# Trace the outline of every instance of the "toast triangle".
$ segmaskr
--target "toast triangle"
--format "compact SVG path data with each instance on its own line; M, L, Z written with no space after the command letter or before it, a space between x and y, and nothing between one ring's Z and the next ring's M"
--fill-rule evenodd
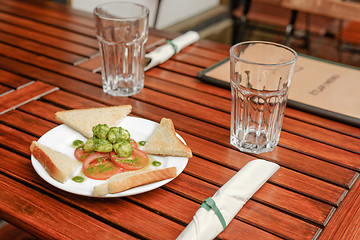
M192 155L191 149L187 146L176 136L174 126L172 120L166 118L162 118L160 124L154 131L144 146L143 151L148 154L168 156L172 156L185 157L189 158L193 156Z
M81 134L85 137L88 138L92 137L93 133L92 131L92 127L98 124L106 124L110 127L116 126L120 121L120 120L126 116L130 113L132 109L132 105L122 105L116 106L97 108L79 109L68 110L56 112L55 118Z
M63 183L69 178L70 178L76 169L78 167L82 164L75 159L67 155L52 149L37 142L33 141L30 147L30 150L34 157L40 162L51 177L60 182Z

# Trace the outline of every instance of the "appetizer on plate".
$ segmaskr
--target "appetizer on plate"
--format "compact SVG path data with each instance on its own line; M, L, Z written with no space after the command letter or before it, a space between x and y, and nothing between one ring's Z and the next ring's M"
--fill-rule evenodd
M75 159L36 142L31 145L30 149L34 157L39 161L50 176L59 182L63 183L73 175L76 169L80 171L79 166L82 165L82 174L91 179L107 181L99 181L99 184L94 184L93 196L103 196L109 193L118 193L132 188L167 179L173 178L177 176L177 168L173 164L163 167L155 166L156 161L150 161L147 154L163 156L187 157L186 159L192 156L190 148L183 143L176 135L174 125L170 119L163 118L159 124L152 133L148 131L147 135L149 138L139 144L132 139L129 132L125 129L116 125L131 112L131 105L124 106L119 106L100 108L96 108L62 111L56 113L56 118L64 123L68 126L87 138L86 142L76 141L78 145L74 153Z

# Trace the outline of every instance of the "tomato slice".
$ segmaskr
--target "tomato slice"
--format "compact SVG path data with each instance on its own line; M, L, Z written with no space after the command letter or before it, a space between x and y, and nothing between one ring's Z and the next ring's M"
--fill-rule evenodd
M118 173L120 173L124 171L124 169L120 168L117 166L111 161L109 153L95 152L87 157L84 161L83 164L83 171L86 176L93 179L98 180L105 180L114 175Z
M138 148L138 146L137 142L133 139L130 138L130 144L131 144L133 148Z
M75 158L79 161L83 162L91 153L85 151L83 147L84 145L84 144L76 148L75 152L74 153Z
M125 170L129 171L138 170L143 168L147 166L149 162L149 159L146 153L137 148L133 148L132 154L129 158L124 158L117 156L115 152L113 152L109 155L111 155L111 159L114 164L120 168L122 168Z

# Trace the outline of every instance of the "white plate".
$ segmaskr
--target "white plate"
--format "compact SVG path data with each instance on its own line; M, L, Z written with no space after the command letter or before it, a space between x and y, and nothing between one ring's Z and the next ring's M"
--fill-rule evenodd
M31 157L32 165L39 176L52 185L65 191L80 195L94 197L93 192L94 186L99 185L106 180L96 180L88 178L81 172L81 166L74 172L73 176L82 176L86 179L81 183L77 183L69 178L65 183L61 183L53 179L47 172L39 161L32 155ZM73 141L79 139L85 142L87 139L77 132L63 124L52 129L43 135L38 141L38 142L55 150L68 155L74 158L74 152L75 148L71 145ZM120 126L129 131L132 138L137 142L142 141L146 141L154 130L159 124L152 121L140 118L127 116L123 120L118 126ZM177 167L177 176L183 171L187 164L189 158L181 157L163 157L150 155L152 159L161 162L161 166L157 167L150 166L149 168L158 168ZM169 182L175 178L165 180L134 188L115 194L108 194L103 197L122 197L141 193L149 191L159 187ZM185 142L180 135L176 134L178 138Z

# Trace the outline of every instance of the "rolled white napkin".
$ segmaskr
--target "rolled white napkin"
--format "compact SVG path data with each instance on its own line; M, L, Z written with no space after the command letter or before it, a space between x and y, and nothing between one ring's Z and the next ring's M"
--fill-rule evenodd
M197 32L193 31L189 31L184 34L170 41L166 44L157 48L153 51L145 55L145 58L149 59L150 61L145 67L145 71L146 71L155 66L164 62L169 59L175 54L179 52L184 48L189 45L199 40L199 35Z
M227 226L230 222L240 210L242 207L261 186L279 169L279 165L262 159L258 159L252 161L247 164L216 192L212 198L223 217L225 226ZM187 239L188 240L198 240L213 239L224 230L222 223L215 211L211 209L207 211L204 207L200 207L194 216L193 219L178 237L177 240Z

